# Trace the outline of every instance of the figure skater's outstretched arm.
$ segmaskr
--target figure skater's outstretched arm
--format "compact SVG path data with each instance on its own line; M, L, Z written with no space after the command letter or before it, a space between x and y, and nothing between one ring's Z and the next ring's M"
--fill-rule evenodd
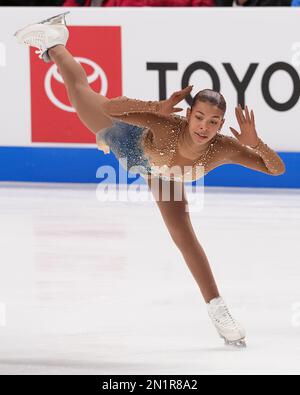
M168 115L182 111L183 109L179 107L175 107L192 91L193 86L187 86L187 87L179 91L174 92L168 99L159 101L145 101L141 100L131 99L125 96L109 99L103 103L103 108L108 115L112 116L116 116L145 112L152 112L157 114L161 114Z
M285 165L277 153L265 144L258 136L256 131L254 113L252 109L249 115L248 106L245 107L245 116L240 105L235 110L237 120L239 124L241 132L240 133L230 126L230 129L236 138L226 137L224 146L225 150L225 160L228 163L233 163L274 176L281 175L285 172Z

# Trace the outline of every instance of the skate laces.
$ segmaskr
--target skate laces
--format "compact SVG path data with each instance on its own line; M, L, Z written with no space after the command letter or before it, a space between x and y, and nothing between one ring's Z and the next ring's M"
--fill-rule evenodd
M216 324L225 328L231 328L238 329L238 326L236 322L230 313L228 307L224 304L220 304L215 306L211 306L212 309L211 313L211 317L212 317Z
M37 48L39 49L34 52L37 54L39 54L39 58L42 58L42 55L45 51L46 50L44 44L45 40L45 36L44 32L35 32L35 33L28 37L29 38L24 39L24 43L30 46L32 46Z

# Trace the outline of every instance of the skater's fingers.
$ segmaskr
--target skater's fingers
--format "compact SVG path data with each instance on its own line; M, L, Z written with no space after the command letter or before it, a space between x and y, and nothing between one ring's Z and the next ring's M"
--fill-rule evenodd
M236 117L240 127L241 127L243 123L240 112L240 108L238 107L236 107L235 110Z
M176 100L180 101L181 100L189 94L193 88L193 86L187 86L187 87L179 91L175 91L171 96L170 98Z
M240 119L242 120L243 123L247 122L246 121L246 119L244 115L243 110L240 104L239 105L238 109L239 108Z
M250 115L248 109L247 105L245 108L246 117L246 121L249 123L251 123Z
M240 134L239 135L238 131L231 127L229 127L229 128L236 138L238 138Z
M255 119L253 110L251 110L251 121L253 126L255 127Z

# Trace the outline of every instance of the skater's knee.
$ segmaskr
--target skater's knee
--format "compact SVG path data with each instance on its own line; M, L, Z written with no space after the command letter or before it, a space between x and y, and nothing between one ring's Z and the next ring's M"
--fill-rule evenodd
M188 247L190 242L191 228L190 222L188 217L184 218L181 219L180 224L177 222L170 223L166 226L168 226L169 233L172 239L175 244L180 250L184 250Z
M189 240L187 235L182 233L182 232L175 231L174 233L171 233L171 236L173 241L179 250L183 252L189 248Z
M75 109L76 109L77 105L82 101L82 97L85 93L86 95L86 89L91 89L83 84L77 82L73 82L75 83L68 85L70 86L66 86L67 91L70 102Z
M80 100L81 96L86 95L91 89L89 85L83 81L84 82L78 81L74 81L73 85L72 83L68 88L67 87L69 95L71 96L73 100Z
M87 83L78 81L67 88L69 98L73 105L77 103L81 105L86 105L92 108L100 108L104 113L104 105L110 100L100 94L95 92Z

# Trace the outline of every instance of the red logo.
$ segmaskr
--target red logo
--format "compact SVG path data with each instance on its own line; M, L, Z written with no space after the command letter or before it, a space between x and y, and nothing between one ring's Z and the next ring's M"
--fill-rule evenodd
M82 124L68 98L65 86L56 64L43 62L35 53L36 48L30 48L31 82L31 110L32 132L32 142L67 143L95 143L95 135ZM67 45L68 49L85 70L87 75L90 86L96 92L108 97L122 96L121 37L121 27L102 27L86 26L84 27L69 27L70 35Z

